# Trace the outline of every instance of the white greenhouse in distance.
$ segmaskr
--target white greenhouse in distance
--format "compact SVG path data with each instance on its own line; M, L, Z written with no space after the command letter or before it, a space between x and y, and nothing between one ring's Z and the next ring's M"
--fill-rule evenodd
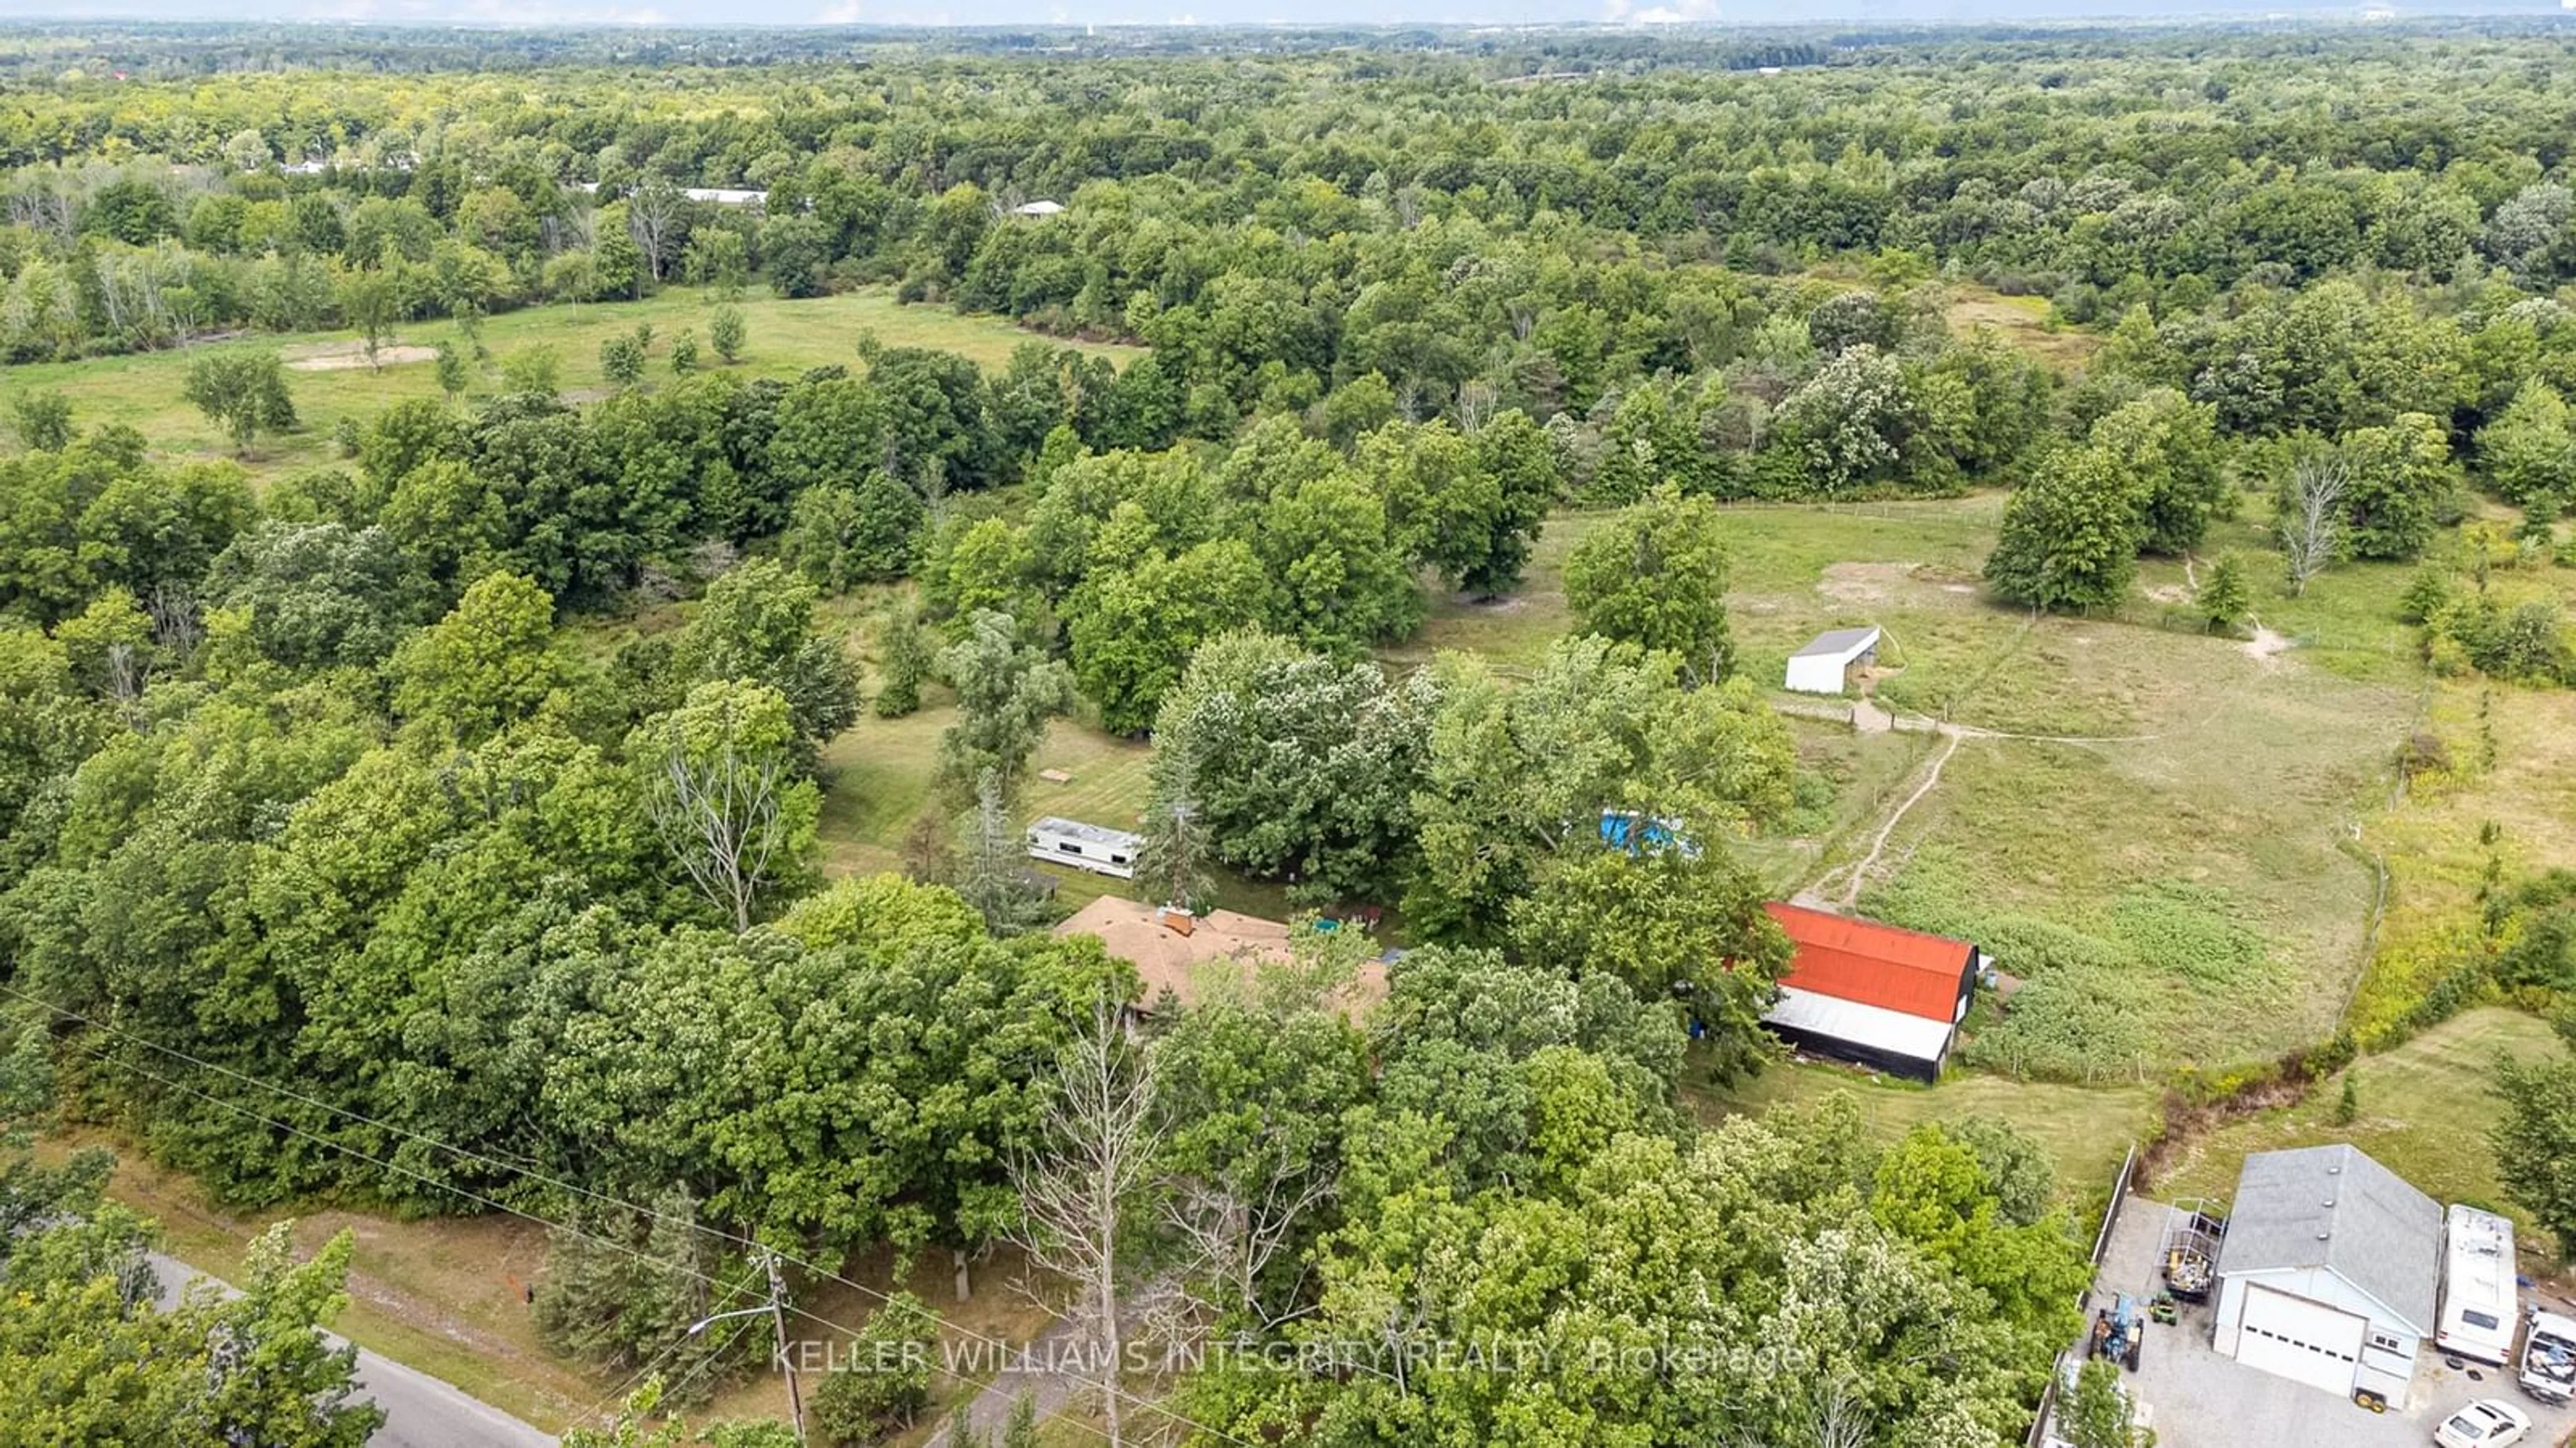
M1055 817L1041 817L1029 825L1026 836L1030 858L1124 879L1134 877L1136 860L1142 847L1142 837L1138 834Z
M1825 631L1788 657L1784 689L1795 692L1835 695L1845 692L1849 668L1856 663L1866 667L1874 663L1883 631L1876 625Z

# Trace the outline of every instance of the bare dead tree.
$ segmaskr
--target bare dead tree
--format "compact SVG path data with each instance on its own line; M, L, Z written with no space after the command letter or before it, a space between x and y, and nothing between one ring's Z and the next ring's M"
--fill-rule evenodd
M2331 564L2341 551L2344 522L2342 502L2350 481L2349 469L2341 460L2318 454L2300 459L2294 467L2288 496L2279 521L2279 535L2293 596L2302 596L2309 581Z
M657 177L638 186L628 196L628 216L630 232L644 256L651 278L660 280L680 223L685 199L679 190Z
M1074 1284L1073 1322L1086 1341L1085 1363L1094 1369L1103 1400L1104 1424L1112 1448L1124 1445L1120 1290L1162 1140L1158 1126L1151 1058L1128 1041L1120 1005L1104 997L1095 1003L1091 1021L1059 1057L1055 1101L1041 1125L1041 1147L1013 1159L1010 1172L1022 1203L1021 1219L1005 1235L1025 1251L1030 1265ZM1024 1279L1020 1288L1035 1299L1036 1287Z
M1498 412L1499 390L1490 382L1478 377L1462 383L1458 391L1456 404L1461 430L1471 434L1482 428Z
M203 627L193 589L185 584L165 581L154 584L144 605L153 625L154 643L170 658L183 664L193 656L203 637Z
M746 758L729 731L721 745L705 758L695 755L675 723L663 743L661 767L647 792L649 816L670 851L705 897L732 917L737 933L749 931L758 897L769 882L769 867L786 834L781 812L781 795L790 782L784 757Z
M1846 1377L1838 1376L1818 1389L1812 1407L1811 1431L1816 1448L1864 1448L1871 1441L1876 1426L1868 1406Z
M143 730L145 717L141 704L142 695L149 680L149 668L131 645L120 642L108 646L105 657L105 687L107 696L129 727L139 732Z
M1165 1219L1214 1289L1231 1300L1225 1303L1203 1302L1204 1307L1239 1307L1266 1332L1306 1312L1302 1306L1273 1312L1259 1290L1264 1273L1292 1245L1297 1227L1310 1212L1334 1196L1337 1182L1316 1170L1313 1160L1283 1143L1235 1180L1187 1179L1177 1183L1164 1208Z
M47 233L58 242L69 242L76 215L74 198L68 190L57 186L55 176L39 174L9 194L7 213L12 224Z
M1873 1441L1877 1426L1870 1406L1846 1373L1838 1372L1831 1378L1807 1389L1806 1421L1792 1427L1793 1437L1781 1439L1739 1429L1726 1434L1720 1441L1724 1448L1864 1448Z

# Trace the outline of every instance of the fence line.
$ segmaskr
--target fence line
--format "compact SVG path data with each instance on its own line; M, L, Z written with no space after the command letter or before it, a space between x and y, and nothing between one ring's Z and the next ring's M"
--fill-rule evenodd
M2113 1191L2104 1212L2089 1259L2097 1276L2110 1239L2125 1204L2140 1156L2138 1144L2133 1140L2129 1145L2114 1183ZM2050 1422L2063 1379L2062 1368L2054 1364L2025 1442L2025 1448L2039 1448Z

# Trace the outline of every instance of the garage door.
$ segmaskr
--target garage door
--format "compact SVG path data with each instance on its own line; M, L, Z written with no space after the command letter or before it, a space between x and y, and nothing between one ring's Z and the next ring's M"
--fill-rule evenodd
M2237 1352L2239 1362L2341 1395L2353 1389L2366 1323L2362 1317L2264 1287L2248 1284Z

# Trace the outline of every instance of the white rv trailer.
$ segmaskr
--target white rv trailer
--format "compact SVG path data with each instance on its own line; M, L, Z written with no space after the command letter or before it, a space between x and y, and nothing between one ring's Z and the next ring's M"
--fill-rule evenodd
M1031 858L1120 878L1132 878L1144 839L1138 834L1055 817L1044 817L1031 822L1026 835L1028 852Z
M2513 1231L2510 1220L2463 1204L2453 1204L2446 1214L2446 1262L2435 1343L2442 1352L2500 1367L2509 1360L2520 1316Z

